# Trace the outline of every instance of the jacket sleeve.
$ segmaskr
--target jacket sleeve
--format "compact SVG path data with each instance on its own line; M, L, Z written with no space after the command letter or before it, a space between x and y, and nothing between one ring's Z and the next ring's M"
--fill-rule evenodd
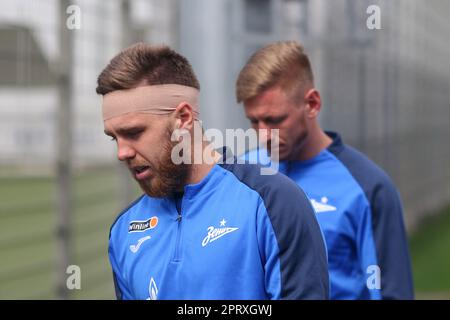
M381 273L381 293L383 299L414 299L414 294L411 265L406 233L403 220L403 212L401 202L397 191L390 181L387 181L382 184L380 183L374 191L370 200L371 202L373 232L377 250L377 255Z
M264 201L260 206L258 214L257 228L260 250L266 274L265 279L266 290L271 299L329 299L329 282L326 249L323 236L311 205L305 194L294 183L282 187L266 194Z

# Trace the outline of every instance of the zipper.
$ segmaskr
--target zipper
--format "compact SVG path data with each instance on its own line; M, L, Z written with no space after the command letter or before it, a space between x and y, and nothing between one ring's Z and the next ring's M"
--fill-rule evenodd
M176 219L178 223L177 230L176 243L173 261L175 262L179 262L180 260L180 246L181 234L181 230L182 216L180 213Z

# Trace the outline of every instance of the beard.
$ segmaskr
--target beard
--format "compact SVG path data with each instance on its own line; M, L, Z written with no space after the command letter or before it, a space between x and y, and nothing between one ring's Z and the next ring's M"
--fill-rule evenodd
M165 141L163 141L163 146L161 154L159 158L156 162L151 164L151 167L154 171L155 175L152 177L138 182L142 190L151 197L160 198L169 196L178 191L182 191L184 186L186 183L189 173L189 165L184 163L178 164L174 164L171 158L172 148L179 143L171 141L171 131L167 127L167 137Z

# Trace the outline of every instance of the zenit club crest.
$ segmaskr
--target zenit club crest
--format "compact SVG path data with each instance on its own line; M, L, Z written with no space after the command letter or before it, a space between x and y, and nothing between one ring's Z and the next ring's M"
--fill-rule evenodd
M202 246L204 247L210 243L217 240L226 235L239 229L236 227L227 227L225 226L227 221L223 218L220 222L220 226L221 227L217 228L213 226L209 226L207 229L207 234L205 238L204 238L202 242Z

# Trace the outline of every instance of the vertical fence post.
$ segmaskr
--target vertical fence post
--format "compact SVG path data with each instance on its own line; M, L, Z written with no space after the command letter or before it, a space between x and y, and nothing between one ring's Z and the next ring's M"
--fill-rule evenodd
M71 258L71 221L73 208L72 205L72 183L71 179L72 157L72 77L73 49L73 31L68 29L66 25L67 16L66 9L72 4L67 0L61 0L59 3L58 17L59 23L59 59L57 66L58 106L57 112L56 139L56 190L57 212L56 226L57 248L57 295L58 299L69 299L69 292L66 285L66 270Z

